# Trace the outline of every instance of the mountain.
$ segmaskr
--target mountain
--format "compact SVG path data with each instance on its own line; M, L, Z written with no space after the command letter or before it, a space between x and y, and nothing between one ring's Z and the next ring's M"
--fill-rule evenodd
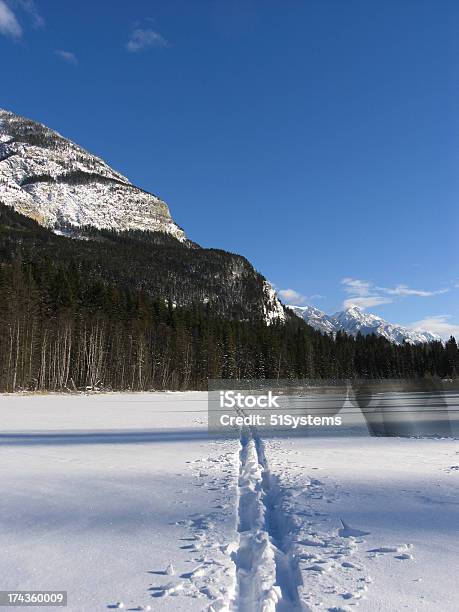
M42 225L58 230L69 225L76 227L89 225L99 229L160 231L171 235L181 241L185 241L185 233L172 220L167 204L157 197L131 184L127 178L111 168L103 161L54 131L41 124L0 109L0 192L2 201L20 213L32 218Z
M438 376L451 378L459 369L459 353L455 341L443 345L413 344L408 347L389 342L385 336L401 341L392 325L384 337L369 336L356 343L351 336L343 336L338 343L333 336L340 325L367 332L386 323L359 312L330 317L313 308L294 309L301 318L282 305L270 284L243 256L217 249L202 248L187 238L171 217L165 202L137 188L102 160L42 125L2 110L0 119L0 391L111 389L115 390L206 389L209 379L336 379L361 376L373 378Z
M286 314L271 285L242 256L215 249L204 249L187 239L184 232L173 220L165 202L131 184L128 179L98 158L46 126L0 109L0 205L4 205L0 215L0 224L4 228L0 237L0 262L18 257L24 260L47 258L57 262L74 259L82 272L119 287L145 291L156 298L162 298L177 306L207 304L217 316L249 321L264 320L267 324L285 320Z
M313 328L323 333L330 334L335 334L337 330L335 323L331 319L330 317L320 310L311 306L296 306L290 305L289 308L296 314L307 322Z
M390 323L374 314L364 312L357 307L352 307L341 312L335 313L333 317L340 329L350 334L355 335L359 332L365 335L374 333L398 344L402 344L405 342L412 344L425 343L442 340L439 336L426 331L411 330L400 325Z
M332 315L328 315L316 308L309 306L301 307L295 306L288 307L315 329L328 334L336 334L339 330L355 337L359 332L364 336L375 334L397 344L418 344L442 340L439 336L426 331L412 330L396 324L392 324L373 314L364 312L356 306L351 307L343 311L338 312Z

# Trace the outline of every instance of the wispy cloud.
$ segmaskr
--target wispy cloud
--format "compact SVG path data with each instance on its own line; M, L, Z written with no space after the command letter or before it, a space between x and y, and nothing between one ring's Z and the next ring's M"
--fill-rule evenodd
M447 293L449 290L448 288L431 291L414 289L410 288L406 285L400 284L393 288L389 288L377 287L376 289L390 295L401 296L407 296L430 297L436 295Z
M71 52L63 50L56 50L55 53L60 58L67 63L73 65L78 65L78 60L75 54Z
M370 296L361 297L357 296L351 297L343 301L343 308L346 309L356 306L362 310L372 307L390 303L394 301L389 298L381 296L375 295L368 295Z
M432 332L437 334L446 340L452 335L459 339L459 325L451 322L451 315L431 315L419 321L412 323L409 327L414 330L423 330Z
M303 295L297 291L288 287L287 289L283 289L277 290L278 295L281 297L284 302L290 305L306 305L315 299L319 299L323 297L322 295L316 294L308 296Z
M357 306L363 309L374 306L385 304L392 303L396 297L407 297L411 296L422 297L429 297L446 293L451 289L447 288L434 290L415 289L403 284L396 285L395 287L380 287L371 282L363 280L346 277L341 282L345 291L350 297L343 301L343 307L348 308L352 306Z
M35 4L34 0L0 0L0 33L13 39L19 40L23 35L23 28L16 13L20 12L25 13L27 17L31 20L33 26L38 28L44 26L45 22L43 18L40 14Z
M367 296L371 291L372 286L369 282L357 279L355 279L348 277L344 277L341 282L344 286L344 290L348 293L353 294L357 296Z
M127 51L134 53L139 52L152 47L160 48L168 47L168 42L160 33L151 29L135 28L131 33L130 38L126 45Z
M33 23L34 27L43 27L45 24L45 20L40 14L34 1L35 0L12 0L15 5L19 6L24 12L28 14Z
M300 293L293 289L287 288L289 289L282 289L278 291L279 296L286 302L293 305L303 304L306 300L306 297L301 295Z
M10 37L14 39L18 39L22 37L23 32L22 28L16 16L9 6L8 6L4 0L0 0L0 34Z
M367 281L348 277L344 277L341 282L346 293L351 296L343 301L343 308L347 309L356 306L363 310L367 308L390 303L394 300L386 295L382 295L373 284Z

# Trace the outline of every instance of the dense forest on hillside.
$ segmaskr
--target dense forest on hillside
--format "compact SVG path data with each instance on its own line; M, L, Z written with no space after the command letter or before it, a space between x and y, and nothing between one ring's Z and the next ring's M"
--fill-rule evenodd
M167 234L156 232L129 231L120 233L88 227L63 229L64 236L56 234L10 208L0 204L0 262L8 263L19 257L24 261L36 261L42 269L46 262L65 262L74 261L87 279L100 279L110 285L127 288L133 291L144 291L152 296L163 297L183 306L207 302L219 317L253 320L263 316L264 280L244 257L216 249L202 249L190 242L184 244Z
M97 231L85 240L74 240L57 236L5 208L0 223L0 390L12 391L22 389L50 390L95 388L144 390L149 389L205 389L209 378L322 378L456 376L459 369L459 352L454 338L445 345L438 343L398 346L375 336L353 338L339 333L335 339L317 332L293 315L285 322L267 326L257 308L258 276L247 267L248 288L241 286L241 291L250 296L252 281L254 298L248 310L234 298L230 308L224 312L224 300L199 301L198 295L179 306L172 297L174 270L183 279L183 265L203 267L198 272L205 292L206 265L215 272L222 268L212 268L212 255L195 265L189 254L197 255L198 249L180 246L172 239L151 235L146 242L134 237L113 237ZM151 278L146 270L132 269L143 255L151 264Z
M21 262L17 260L0 268L0 389L11 391L21 388L36 389L83 389L87 387L142 390L147 389L205 389L209 378L344 378L357 376L384 377L453 376L459 360L457 344L452 340L444 347L441 343L413 346L397 346L374 336L352 338L340 333L335 340L310 328L299 319L292 318L285 323L266 326L264 322L243 322L216 317L208 307L175 308L164 300L151 298L147 293L115 288L99 280L89 281L73 260L58 266L49 262Z

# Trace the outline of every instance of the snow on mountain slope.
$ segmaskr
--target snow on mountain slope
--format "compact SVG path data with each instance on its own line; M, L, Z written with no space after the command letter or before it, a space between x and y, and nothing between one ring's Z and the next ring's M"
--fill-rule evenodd
M401 344L405 342L414 343L422 343L440 340L440 337L427 331L415 331L396 324L392 324L373 314L364 312L357 307L352 307L344 311L333 314L333 317L339 327L351 334L356 335L359 331L364 335L374 333L396 343Z
M184 232L172 220L167 204L157 197L132 185L127 178L112 169L102 160L43 125L0 109L0 202L12 207L18 212L34 219L42 225L51 228L61 228L67 225L78 226L90 225L99 229L161 231L172 235L181 241L186 239Z
M392 324L373 314L364 312L359 308L354 306L330 316L320 310L310 306L301 307L297 306L289 306L296 314L314 328L324 333L330 333L334 334L341 331L351 335L356 335L360 332L364 336L372 334L384 337L390 341L399 344L407 343L416 344L442 340L439 336L428 331L412 330L396 324Z
M296 306L290 305L289 308L295 312L298 316L302 318L313 328L323 333L330 334L334 334L337 330L335 325L325 313L314 307L310 306Z
M0 203L52 230L56 234L70 238L85 238L73 228L91 226L97 229L159 231L173 236L186 245L190 245L183 230L174 223L166 203L155 196L132 185L126 177L114 170L103 161L45 126L0 108ZM262 285L256 296L245 294L258 274L248 262L241 262L240 256L228 254L218 273L222 283L229 287L235 283L239 285L235 292L246 305L252 299L256 300L258 308L249 305L248 309L261 314L268 325L286 318L284 308L270 284L262 278ZM188 285L188 301L200 298ZM203 291L212 296L212 287L204 287ZM209 285L215 285L215 277L208 276ZM209 276L216 273L208 271Z
M269 325L274 322L285 321L286 317L285 311L283 305L277 297L276 291L274 289L268 281L263 281L263 313L265 322Z

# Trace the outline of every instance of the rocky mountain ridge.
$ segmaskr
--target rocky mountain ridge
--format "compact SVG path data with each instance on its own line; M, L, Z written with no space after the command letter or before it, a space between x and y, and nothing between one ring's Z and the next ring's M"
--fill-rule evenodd
M331 315L311 306L296 306L292 305L288 307L314 328L324 333L335 335L339 331L355 336L360 332L363 336L374 334L397 344L402 344L406 342L412 344L419 344L442 340L439 336L427 331L413 330L403 326L390 323L374 314L368 313L355 306Z
M103 161L44 125L19 116L8 111L0 109L0 197L3 203L12 207L18 212L32 218L45 227L57 229L67 226L79 227L88 225L100 229L123 231L131 230L160 231L171 235L181 241L187 240L183 230L173 221L166 203L156 196L134 186L125 176L114 170Z
M7 258L34 258L34 253L54 258L71 256L85 263L86 273L103 277L105 281L134 290L143 289L153 296L164 299L178 306L205 304L218 316L242 320L264 320L267 325L285 320L288 315L272 287L243 256L214 249L204 249L189 240L172 218L167 204L159 198L131 184L125 176L114 170L101 159L42 124L0 109L0 203L5 210L0 212L1 237L4 254ZM15 218L12 212L27 218L53 234L72 243L56 242L25 219Z

